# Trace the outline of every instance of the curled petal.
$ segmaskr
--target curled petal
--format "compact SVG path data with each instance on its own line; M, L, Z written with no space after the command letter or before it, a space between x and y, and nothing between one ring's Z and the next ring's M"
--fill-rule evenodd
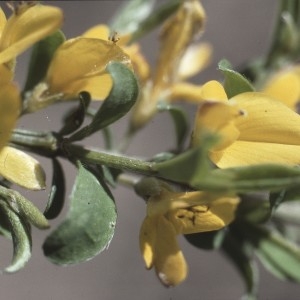
M26 3L18 7L14 14L8 20L3 30L0 41L0 63L8 62L24 51L39 40L40 40L54 32L61 26L63 18L62 11L58 8L50 6L38 5L31 5Z
M164 217L160 216L157 220L157 234L155 248L155 253L154 264L156 272L159 278L164 285L169 286L174 286L179 284L185 279L187 275L188 269L185 259L179 247L176 237L176 233L175 229L171 223Z
M32 157L21 151L11 147L4 147L0 152L0 174L5 178L19 185L28 189L35 190L40 190L45 188L45 174L39 162Z
M74 83L78 82L82 83L82 80L86 80L104 74L107 64L111 61L121 62L130 66L130 60L123 50L111 41L106 41L98 39L84 38L74 38L63 43L57 50L49 67L46 78L46 82L49 84L49 93L65 93L67 98L75 95L67 94L73 84L72 90L74 90ZM79 91L83 87L79 86Z

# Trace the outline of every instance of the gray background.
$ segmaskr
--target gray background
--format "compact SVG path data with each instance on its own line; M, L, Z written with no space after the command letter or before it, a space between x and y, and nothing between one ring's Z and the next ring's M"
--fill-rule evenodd
M41 246L47 233L33 229L33 256L25 269L16 274L2 276L0 280L1 299L48 300L58 299L71 300L86 299L90 300L101 299L105 300L128 299L132 300L145 299L179 300L184 299L190 300L203 299L224 300L239 299L243 294L244 286L237 272L219 252L200 251L189 244L183 239L179 239L190 269L189 277L183 284L175 288L165 288L160 285L153 271L146 270L139 252L138 241L138 231L145 214L145 204L131 191L122 187L114 191L119 214L116 232L109 249L91 261L76 266L60 267L53 265L43 256ZM200 83L204 80L221 78L215 67L219 60L224 57L228 59L237 67L252 58L267 51L276 9L276 0L217 0L213 1L202 0L208 15L207 28L203 39L212 43L214 47L214 60L207 71L194 80ZM56 5L64 9L65 21L63 29L68 38L74 37L93 25L107 22L123 1L45 1L45 3ZM174 146L172 123L164 116L157 116L144 131L137 136L129 150L128 154L147 157ZM262 270L260 288L260 299L266 300L299 299L300 288L296 284L280 282ZM19 126L39 130L45 129L52 130L58 129L61 112L66 107L63 105L44 110L35 115L26 116L19 122ZM143 51L152 63L157 50L156 37L157 31L142 40ZM34 201L43 210L49 190L33 193L22 190L23 194ZM9 241L1 239L1 254L0 261L1 267L5 267L10 259L12 248ZM19 59L17 80L23 84L28 52ZM74 179L74 169L64 162L70 187ZM126 121L122 121L115 128L117 136L122 135ZM50 165L47 160L42 160L48 176L48 184L51 178ZM97 145L102 136L88 140L92 144ZM55 227L60 219L50 223ZM66 205L63 215L67 211Z

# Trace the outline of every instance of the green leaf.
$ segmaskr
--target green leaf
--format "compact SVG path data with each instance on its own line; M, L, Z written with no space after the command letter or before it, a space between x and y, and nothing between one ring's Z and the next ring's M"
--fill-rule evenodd
M157 9L151 13L148 18L144 19L139 25L139 26L136 31L135 30L132 34L131 42L135 41L139 39L154 29L161 24L177 10L182 3L182 0L171 0L166 3L162 5Z
M48 222L40 210L29 200L24 197L18 192L14 190L8 189L0 186L0 195L2 199L4 199L11 209L22 218L27 222L31 224L40 229L46 229L50 227Z
M242 241L232 234L228 233L225 237L222 246L223 251L229 259L234 265L243 277L246 287L246 294L242 299L257 299L258 286L259 278L258 268L252 256L252 252L248 244Z
M236 212L236 217L238 220L247 221L247 222L257 224L266 222L270 217L271 215L271 210L269 201L265 199L267 199L267 195L263 194L256 193L252 193L250 194L246 194L240 195L240 199L241 199L240 203Z
M150 15L153 10L156 0L132 0L126 2L117 12L113 18L110 24L110 28L115 31L121 34L125 34L135 32L139 28L141 23Z
M72 133L78 129L79 129L82 124L83 124L87 111L89 105L91 101L91 97L89 93L85 91L83 91L78 94L79 105L65 116L63 122L65 123L59 132L60 135L67 135Z
M138 95L138 85L137 80L135 76L132 71L123 64L118 62L110 62L107 67L107 71L109 72L112 77L114 83L109 95L105 100L102 105L96 113L91 123L77 132L72 136L68 139L71 141L79 140L92 134L113 123L125 115L132 107L135 103Z
M45 207L44 215L48 220L56 218L60 213L64 205L65 193L66 186L65 185L65 178L64 173L62 167L60 163L57 159L53 158L52 161L53 172L51 189L48 200L46 208Z
M12 238L13 244L13 258L11 263L7 268L6 266L5 272L9 273L13 273L18 271L24 267L29 260L31 256L31 240L30 229L29 224L22 220L18 214L16 214L6 202L0 199L0 211L1 217L6 218Z
M300 282L300 248L286 239L273 229L268 229L264 227L255 226L248 224L244 228L245 235L248 239L248 241L252 243L256 250L255 252L267 270L280 279L285 280L289 280L293 281Z
M214 144L216 140L214 136L209 135L203 138L203 142L200 147L192 148L173 158L154 165L153 167L155 171L157 171L158 175L166 179L178 182L192 185L196 182L207 177L212 167L208 158L208 149Z
M53 263L61 265L66 265L79 263L88 260L92 258L107 248L113 236L117 217L115 204L112 198L108 193L103 185L101 185L97 178L80 164L78 174L76 179L71 197L70 210L66 218L47 238L43 246L44 253Z
M196 247L202 249L208 250L219 249L221 246L223 242L225 236L226 230L219 230L217 231L205 232L190 234L185 235L186 240L191 244Z
M175 127L176 134L177 140L177 147L180 149L182 146L189 130L189 126L187 114L185 112L182 108L178 106L172 105L166 103L160 102L158 105L158 110L162 112L167 110L170 114L173 120Z
M300 183L300 168L282 165L270 164L259 165L222 169L216 169L210 172L210 173L206 178L196 177L194 182L193 180L193 187L211 190L217 189L221 191L249 192L254 191L278 191L287 188L297 187Z
M49 65L54 53L59 46L65 41L65 37L63 33L59 30L42 40L35 44L32 50L29 66L29 70L27 76L27 80L25 85L24 92L28 91L34 88L34 86L44 79Z
M254 91L254 89L250 82L243 76L239 73L233 70L232 69L230 63L226 60L221 60L218 65L219 70L221 70L225 78L224 84L224 88L229 99L241 93Z

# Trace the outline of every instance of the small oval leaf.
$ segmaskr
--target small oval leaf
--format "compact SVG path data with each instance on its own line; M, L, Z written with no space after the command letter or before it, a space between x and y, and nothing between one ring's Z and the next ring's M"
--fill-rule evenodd
M113 236L117 217L115 204L111 196L107 193L107 189L99 182L95 176L79 164L79 169L71 197L70 210L65 220L47 238L43 246L44 253L54 264L65 265L74 264L86 261L92 258L107 248Z

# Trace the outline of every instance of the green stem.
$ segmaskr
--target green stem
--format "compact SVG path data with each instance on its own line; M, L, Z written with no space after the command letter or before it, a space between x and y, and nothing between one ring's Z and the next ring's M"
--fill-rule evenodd
M36 152L40 153L42 155L54 155L58 150L58 142L56 136L51 132L39 132L20 129L15 129L12 134L10 142L20 147Z
M84 163L103 164L109 167L130 171L136 173L144 174L149 176L153 176L157 173L154 169L155 163L151 162L144 161L136 158L118 155L105 152L101 152L84 148L84 147L77 145L65 143L64 147L64 151L70 155L75 157Z

